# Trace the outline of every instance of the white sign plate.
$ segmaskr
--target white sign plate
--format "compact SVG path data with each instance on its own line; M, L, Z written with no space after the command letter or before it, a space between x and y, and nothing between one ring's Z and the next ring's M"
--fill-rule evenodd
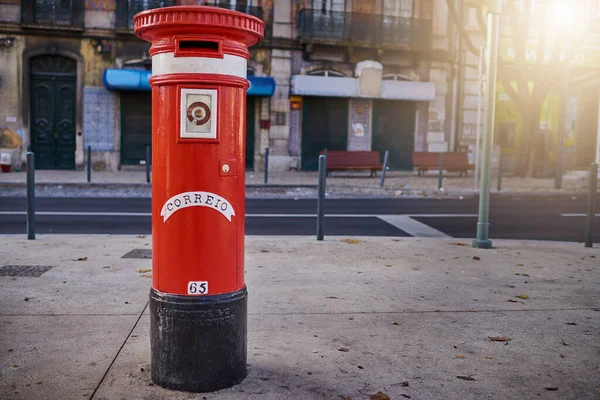
M194 192L185 192L171 197L163 206L160 214L163 218L163 222L166 222L169 217L177 211L189 207L198 206L211 208L219 212L230 222L232 221L232 216L235 216L235 212L233 206L224 198L216 194L210 192L196 191Z
M206 281L190 281L187 286L189 295L203 295L208 293L208 282Z
M181 89L180 106L180 138L203 139L217 139L217 97L218 95L217 90L207 89Z

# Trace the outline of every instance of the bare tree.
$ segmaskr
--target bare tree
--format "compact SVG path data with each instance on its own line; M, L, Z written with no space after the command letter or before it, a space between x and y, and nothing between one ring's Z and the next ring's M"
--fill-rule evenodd
M513 0L505 1L503 13L508 20L508 26L514 49L514 60L503 60L499 58L498 77L504 89L519 111L522 119L522 130L520 138L517 166L517 174L524 176L532 173L533 165L533 139L539 129L540 117L543 105L554 85L562 82L564 66L573 55L584 34L571 42L564 38L557 38L548 43L545 22L548 16L548 7L537 7L536 16L532 15L532 0L522 0L520 4ZM456 9L455 0L446 0L450 18L456 27L461 38L466 44L469 51L478 56L480 51L473 43L473 39L460 19ZM487 30L482 7L470 2L475 7L481 35L486 36Z

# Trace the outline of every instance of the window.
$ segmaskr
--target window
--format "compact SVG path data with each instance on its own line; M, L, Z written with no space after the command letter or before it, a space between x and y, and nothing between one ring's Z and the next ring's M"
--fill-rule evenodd
M341 12L345 11L345 0L312 0L312 10L319 10L324 13L331 11L341 11Z
M382 78L383 80L392 81L411 81L413 80L409 77L405 75L394 73L385 73Z
M317 70L309 72L307 75L317 76L334 77L344 77L346 76L342 73L337 71L325 69L320 69L322 70Z
M413 0L384 0L384 15L388 16L401 17L413 17Z
M33 3L33 22L42 24L53 25L73 25L73 5L71 0L35 0ZM27 7L26 2L23 2L23 7ZM28 10L24 10L26 15Z

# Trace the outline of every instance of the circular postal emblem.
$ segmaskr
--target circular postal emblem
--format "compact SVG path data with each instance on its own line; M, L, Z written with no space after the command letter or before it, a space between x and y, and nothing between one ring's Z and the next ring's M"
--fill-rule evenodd
M211 114L210 109L206 103L202 102L195 102L188 106L187 111L187 117L190 122L196 125L203 125L207 123L210 118Z

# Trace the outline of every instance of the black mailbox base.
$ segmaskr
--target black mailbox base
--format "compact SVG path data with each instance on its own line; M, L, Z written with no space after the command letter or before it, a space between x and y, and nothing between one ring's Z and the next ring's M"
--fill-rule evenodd
M245 286L242 290L231 293L208 296L188 296L168 294L151 289L150 296L151 336L151 373L153 382L163 388L195 392L208 392L226 388L242 381L247 375L247 293Z

